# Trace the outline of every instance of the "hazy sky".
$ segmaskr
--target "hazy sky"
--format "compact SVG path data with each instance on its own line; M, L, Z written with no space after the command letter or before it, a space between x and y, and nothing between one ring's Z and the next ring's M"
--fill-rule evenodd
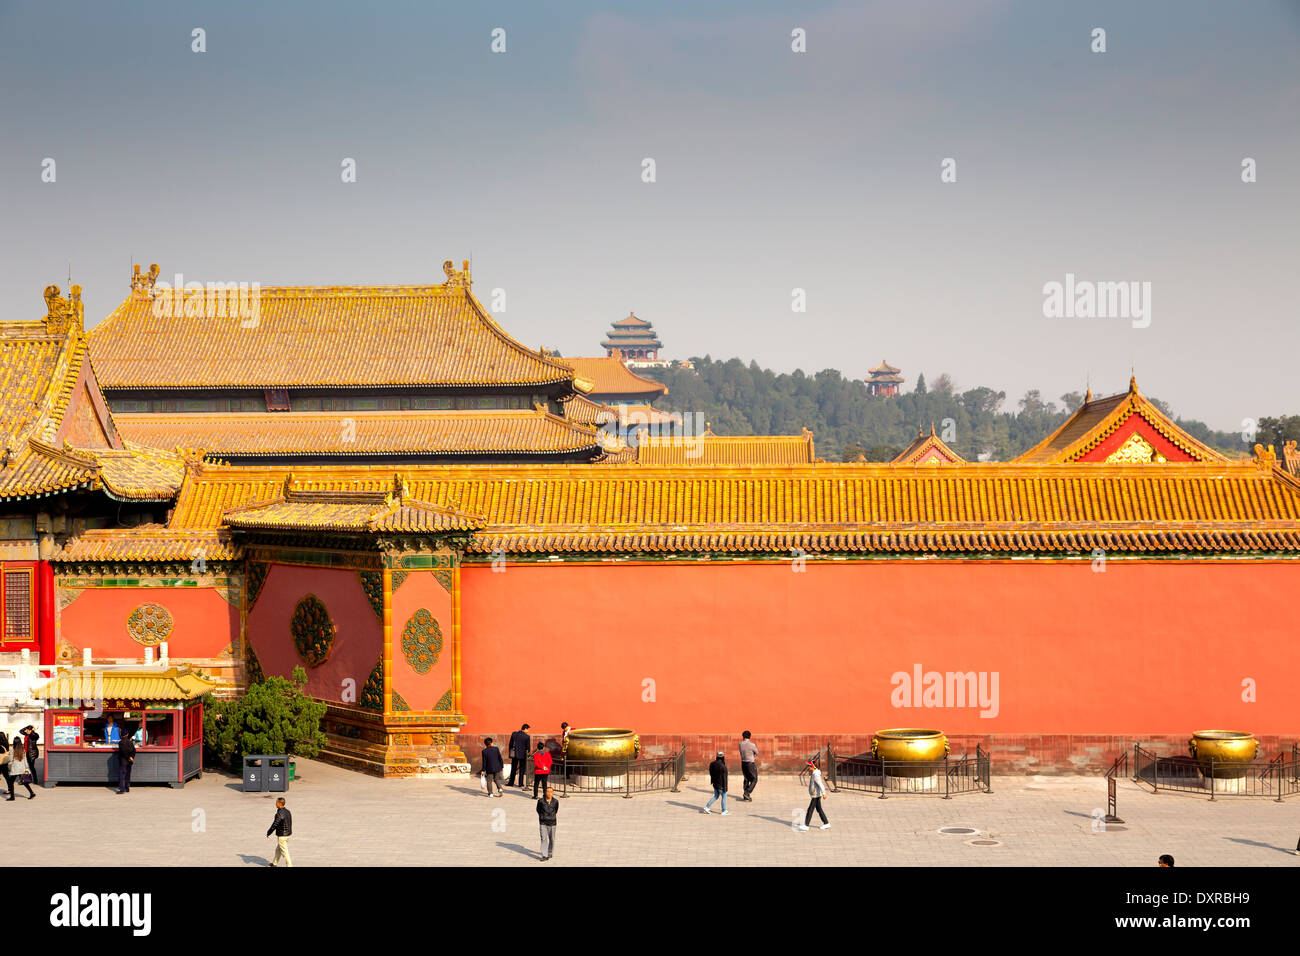
M4 318L39 318L46 284L80 282L90 325L126 296L130 262L159 262L164 278L280 284L439 283L442 260L472 257L476 293L507 292L502 324L526 344L594 355L609 323L633 311L656 324L668 357L737 356L780 370L836 368L857 378L885 357L909 379L949 372L961 388L990 384L1014 399L1033 386L1051 398L1090 382L1099 394L1124 389L1132 363L1145 392L1170 400L1177 413L1235 430L1243 418L1297 412L1297 214L1300 210L1300 4L1283 0L1144 2L639 3L15 3L0 0L0 300ZM1118 318L1045 318L1043 285L1078 280L1151 282L1149 326ZM940 182L941 161L955 158L957 182ZM356 159L357 182L341 182L343 158ZM1242 183L1243 158L1255 159L1258 182ZM206 53L191 52L193 28L206 30ZM1092 53L1094 27L1106 29L1106 53ZM506 53L491 52L493 28L505 29ZM806 30L806 53L791 52L793 29ZM791 311L794 288L806 289L807 312ZM656 182L641 181L645 157L656 160ZM56 160L56 182L41 182L45 158Z

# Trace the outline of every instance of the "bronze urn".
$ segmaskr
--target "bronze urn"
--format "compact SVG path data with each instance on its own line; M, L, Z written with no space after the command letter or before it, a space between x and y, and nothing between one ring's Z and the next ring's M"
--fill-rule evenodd
M1245 776L1249 765L1256 757L1259 743L1251 733L1221 730L1196 731L1189 740L1188 751L1205 776L1221 779L1233 779Z

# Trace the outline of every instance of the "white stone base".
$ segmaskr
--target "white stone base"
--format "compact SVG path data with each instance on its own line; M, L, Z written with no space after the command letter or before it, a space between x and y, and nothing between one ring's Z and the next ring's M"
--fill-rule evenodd
M1203 776L1201 783L1202 787L1216 793L1234 793L1238 794L1250 792L1248 777L1244 775L1236 778L1228 778Z
M604 776L581 775L575 774L570 777L573 786L578 789L583 790L609 791L622 790L626 789L626 775Z
M930 792L941 788L940 780L938 774L915 777L905 777L890 774L885 778L885 792Z

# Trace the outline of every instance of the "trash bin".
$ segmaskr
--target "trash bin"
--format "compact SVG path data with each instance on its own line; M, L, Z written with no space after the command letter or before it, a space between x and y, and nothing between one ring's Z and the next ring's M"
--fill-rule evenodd
M261 792L266 790L265 771L265 757L254 755L245 755L243 759L243 792Z
M272 792L287 792L289 779L289 763L287 755L268 756L264 776L265 790Z

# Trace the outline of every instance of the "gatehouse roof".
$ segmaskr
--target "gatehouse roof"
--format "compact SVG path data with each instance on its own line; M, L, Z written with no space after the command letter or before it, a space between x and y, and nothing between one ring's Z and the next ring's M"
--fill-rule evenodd
M1096 465L956 464L935 470L896 465L833 464L749 467L608 465L416 467L401 472L411 497L483 519L468 550L539 554L730 551L789 554L789 548L866 553L1023 552L1086 554L1095 548L1125 552L1181 554L1300 550L1300 483L1280 469L1247 463ZM289 471L272 467L192 467L170 522L175 529L220 528L231 509L276 498ZM293 468L293 484L301 490L381 492L392 486L392 473L379 468Z
M1135 416L1143 420L1160 435L1195 461L1206 462L1222 462L1227 460L1225 456L1196 439L1173 421L1139 391L1135 377L1131 377L1129 391L1093 400L1090 389L1083 404L1054 432L1014 460L1018 462L1057 463L1077 461L1117 431Z
M105 389L244 389L248 388L542 386L572 382L571 369L542 352L529 349L508 335L472 293L468 267L458 271L444 264L449 279L440 285L350 286L268 286L210 294L204 291L178 297L157 283L157 265L145 277L137 274L128 297L89 334L95 367Z
M631 399L645 397L655 398L668 393L668 387L659 381L639 375L626 366L621 355L607 357L582 357L566 358L561 360L573 369L577 376L591 384L590 394L617 399L622 396Z
M118 413L115 418L124 435L139 442L160 448L195 449L217 458L241 458L307 456L353 457L377 455L423 457L485 455L597 455L601 449L600 436L593 427L537 408L522 410L453 410L226 413Z
M0 322L0 500L39 497L81 488L104 491L117 498L159 501L171 499L179 489L184 464L178 456L143 448L122 440L105 403L88 357L87 342L82 326L81 288L75 285L65 299L56 285L45 289L47 315L43 320Z

